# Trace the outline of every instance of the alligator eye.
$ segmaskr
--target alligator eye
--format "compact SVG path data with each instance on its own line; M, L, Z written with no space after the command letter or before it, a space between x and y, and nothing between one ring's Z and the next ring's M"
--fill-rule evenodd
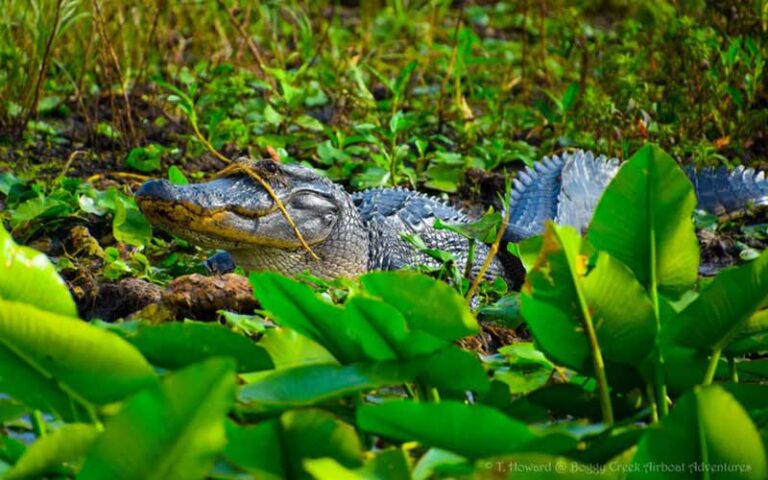
M273 161L271 160L265 160L262 164L262 168L263 168L265 172L270 173L270 174L277 173L279 169L278 165Z

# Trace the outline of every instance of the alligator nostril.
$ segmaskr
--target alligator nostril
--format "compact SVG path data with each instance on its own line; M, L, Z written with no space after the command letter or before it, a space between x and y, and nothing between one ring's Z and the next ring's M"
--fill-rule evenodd
M135 196L137 200L147 199L158 200L172 200L172 190L168 181L164 180L149 180L142 185L136 193Z

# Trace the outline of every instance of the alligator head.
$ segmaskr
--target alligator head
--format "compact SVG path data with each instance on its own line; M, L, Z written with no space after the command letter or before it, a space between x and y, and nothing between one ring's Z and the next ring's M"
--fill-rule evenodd
M232 169L230 174L203 183L178 186L163 180L149 180L136 193L137 205L152 223L199 246L227 250L243 268L251 270L269 270L295 275L307 270L318 276L326 278L357 275L366 271L368 260L368 235L349 195L342 188L308 168L277 163L271 160L256 161L240 158L239 162L251 169L267 182L281 202L306 241L320 259L316 261L304 248L272 197L259 182L244 172Z

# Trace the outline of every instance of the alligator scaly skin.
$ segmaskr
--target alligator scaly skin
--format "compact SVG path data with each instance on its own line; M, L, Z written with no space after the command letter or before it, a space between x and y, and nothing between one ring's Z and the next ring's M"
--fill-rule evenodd
M571 225L584 232L587 228L602 194L621 167L618 159L596 156L590 152L580 151L547 157L520 172L514 182L510 207L510 223L504 237L506 241L514 242L542 233L546 220L553 220L560 225ZM697 208L718 215L722 215L740 211L751 206L768 206L768 180L763 172L757 172L753 169L740 166L732 170L722 167L717 169L707 168L697 170L691 167L685 169L693 185L698 201Z

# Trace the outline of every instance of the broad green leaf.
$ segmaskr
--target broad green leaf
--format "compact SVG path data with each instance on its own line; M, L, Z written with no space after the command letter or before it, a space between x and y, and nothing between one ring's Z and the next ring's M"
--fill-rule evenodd
M409 364L411 368L418 372L418 380L429 386L437 388L442 392L453 392L463 396L465 391L471 391L484 394L490 390L490 383L488 376L476 354L462 349L451 344L446 348L427 356L414 358Z
M668 337L681 345L709 351L722 350L740 331L749 319L768 298L768 250L757 259L743 266L727 269L721 272L701 293L674 321L665 324L665 330L669 329Z
M524 449L528 443L538 438L524 423L512 419L492 408L480 405L469 405L452 401L446 401L439 403L417 403L410 401L393 401L376 405L364 405L357 410L357 424L361 429L384 437L402 441L417 441L426 445L448 450L473 459L514 452Z
M397 309L383 302L363 297L354 297L345 303L344 314L344 324L352 338L361 345L362 350L367 358L378 361L393 360L403 356L401 349L409 334L406 321Z
M593 324L602 355L606 360L618 363L630 363L638 361L647 356L653 346L656 327L652 305L643 288L624 265L603 252L599 254L595 268L586 277L586 256L580 253L586 248L575 229L550 223L546 226L540 255L528 277L522 296L522 313L542 349L559 362L580 371L592 371L589 360L591 354L585 328L587 320Z
M558 363L580 371L590 370L590 351L587 339L584 333L584 314L583 295L580 282L585 272L585 258L579 255L582 245L580 235L571 227L559 227L548 221L545 229L541 250L533 268L529 272L521 296L521 312L541 349Z
M225 425L226 414L233 405L235 386L234 361L226 358L212 358L171 374L159 385L147 388L130 400L117 415L109 420L103 433L96 442L85 463L79 479L143 479L150 480L197 479L205 476L226 444Z
M660 426L650 428L640 442L632 464L638 467L638 471L630 474L629 479L668 479L670 474L659 469L652 471L643 468L647 465L664 465L682 469L686 478L728 478L759 479L768 478L765 448L757 429L741 405L719 385L703 388L698 387L677 401L670 415L664 419ZM719 469L719 472L703 472L704 468Z
M27 449L18 461L6 475L3 480L15 480L41 478L53 468L59 466L63 463L77 462L83 458L100 433L100 431L95 425L74 423L63 426L49 435L40 438Z
M277 480L286 478L285 467L283 463L283 455L282 428L279 419L260 422L261 423L251 426L241 426L229 420L225 423L228 442L223 453L224 457L233 464L250 471L259 473L259 478L266 480Z
M736 363L736 367L740 377L746 374L752 375L760 379L768 379L768 359L764 359L739 362Z
M752 315L743 327L739 331L735 338L731 341L723 351L723 355L727 357L738 357L753 353L768 352L768 309L764 309L758 311Z
M599 419L601 414L599 400L596 393L587 392L584 388L577 384L562 384L554 383L543 387L530 393L527 398L532 404L543 406L554 415L561 416L569 415L581 418L586 418Z
M465 469L471 471L472 466L466 458L452 452L436 448L430 448L425 454L420 457L413 468L412 477L413 480L427 480L435 478L439 478L436 474Z
M273 479L284 478L300 479L311 478L304 468L304 462L309 459L322 458L331 458L345 469L355 469L361 467L363 454L361 444L353 427L339 420L329 413L320 410L309 409L305 410L293 410L283 413L279 420L270 420L254 426L242 427L229 423L227 427L230 441L224 452L225 459L247 471L256 473L257 478Z
M583 327L576 323L572 313L557 307L528 294L522 294L521 311L534 336L538 347L558 364L584 372L590 368L587 362L590 355L590 349L583 332Z
M153 369L133 346L115 334L94 327L78 319L54 314L23 303L0 300L0 390L35 408L54 412L66 419L82 418L83 409L88 407L87 403L104 404L121 400L140 389L156 381Z
M708 360L708 352L706 352L686 347L682 347L672 343L665 342L661 345L664 362L664 369L665 381L670 392L674 395L681 395L700 383L704 377L707 370Z
M447 346L449 342L425 332L412 329L398 309L382 301L360 296L356 296L346 302L344 310L344 327L352 339L360 345L366 359L378 361L411 358L418 355L429 354Z
M653 306L644 289L625 265L601 251L596 266L585 279L582 284L587 303L592 311L592 318L595 325L597 337L604 357L608 360L620 363L631 363L640 361L649 354L654 345L656 333L656 324Z
M264 334L259 343L268 353L273 361L276 369L280 369L312 364L328 364L336 362L335 358L325 349L321 345L291 329L285 328L270 328Z
M479 332L479 326L465 300L455 290L445 283L421 274L410 272L394 271L396 272L374 272L361 277L361 282L368 292L398 309L406 320L411 329L420 330L448 341L453 341Z
M14 420L26 414L30 413L30 408L23 404L8 398L3 395L0 395L0 424L4 423L11 420Z
M634 154L631 159L622 166L604 193L596 209L588 234L589 241L598 249L606 252L629 267L641 284L648 289L655 273L655 283L662 292L678 294L694 285L698 277L699 248L691 217L697 201L692 185L684 173L668 155L655 145L647 145Z
M719 385L725 390L733 396L742 406L748 412L768 409L768 404L766 400L768 397L768 385L764 384L729 383ZM763 360L754 363L762 362L763 363L768 363L768 360ZM745 362L749 364L754 362Z
M279 324L293 329L320 344L342 363L350 363L364 358L357 343L349 335L344 327L343 310L322 300L306 285L274 273L251 273L249 278L257 298L265 309L272 313Z
M604 464L608 462L624 452L629 451L635 446L645 433L645 429L633 426L615 428L610 430L593 440L589 441L585 449L579 449L571 454L572 458L589 465L595 465Z
M304 468L316 479L339 480L347 479L352 480L399 480L411 477L407 458L402 450L396 449L389 449L377 453L360 468L353 469L346 467L333 458L307 459L303 461Z
M11 468L10 465L16 463L23 455L27 448L25 444L18 440L4 435L0 435L0 475Z
M39 195L23 202L13 209L10 220L11 226L15 228L32 220L39 219L54 218L60 216L65 216L73 210L65 201L49 196Z
M237 362L238 372L247 372L272 369L274 364L265 349L247 338L217 324L197 322L187 322L183 323L168 323L155 326L143 326L134 334L126 336L126 340L133 344L153 365L169 369L177 369L213 356L232 356Z
M61 315L76 316L77 310L74 302L64 282L56 271L47 256L33 249L17 245L6 231L0 226L0 299L30 304L42 310Z
M406 380L405 370L396 363L389 362L368 365L354 364L344 366L334 365L309 365L283 369L268 373L253 383L243 386L239 393L240 400L257 410L281 408L289 408L312 405L324 401L349 395L356 392L389 385L396 385Z

